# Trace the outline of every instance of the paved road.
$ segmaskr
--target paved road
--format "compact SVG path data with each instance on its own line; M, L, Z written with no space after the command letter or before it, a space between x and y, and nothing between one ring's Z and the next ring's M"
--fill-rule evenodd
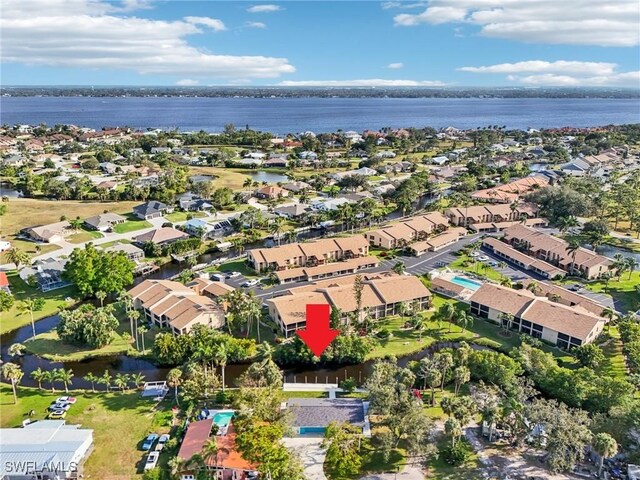
M284 438L283 442L285 446L296 453L301 459L304 469L304 475L306 480L327 480L323 470L323 466L326 452L321 446L323 439L322 437L311 437L303 436L292 438Z

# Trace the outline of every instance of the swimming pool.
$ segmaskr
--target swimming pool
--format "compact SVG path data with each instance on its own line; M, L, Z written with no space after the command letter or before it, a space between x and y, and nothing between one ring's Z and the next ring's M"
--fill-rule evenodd
M234 415L234 412L230 411L226 411L224 412L220 412L216 413L213 417L213 423L219 427L224 427L228 426L231 420Z
M324 434L326 431L326 427L300 427L299 430L299 434L303 435L306 434Z
M464 277L455 276L449 281L456 284L475 291L481 287L481 284L479 283Z

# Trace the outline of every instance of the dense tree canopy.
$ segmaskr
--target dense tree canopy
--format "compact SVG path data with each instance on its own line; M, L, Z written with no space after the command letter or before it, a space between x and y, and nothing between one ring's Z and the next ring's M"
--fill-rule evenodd
M64 277L74 283L80 292L84 295L93 295L100 290L108 294L122 291L125 287L133 283L133 277L134 265L123 252L107 252L96 249L92 243L88 243L83 249L76 248L71 254L69 260L65 266Z

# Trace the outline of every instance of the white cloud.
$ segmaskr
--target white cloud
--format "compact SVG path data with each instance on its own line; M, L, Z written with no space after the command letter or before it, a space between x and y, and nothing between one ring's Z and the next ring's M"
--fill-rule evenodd
M282 81L277 85L284 86L316 86L321 87L325 86L330 87L374 87L378 86L383 87L404 87L427 86L444 86L447 84L439 81L426 81L404 80L370 79L362 79L360 80L318 80L296 81Z
M392 63L388 64L387 68L392 69L400 69L404 67L404 64L401 62L395 62L397 63Z
M223 31L227 29L225 25L221 20L208 17L188 16L183 18L186 22L195 25L201 25L209 27L215 31Z
M190 79L181 79L176 82L176 85L181 86L194 86L199 84L199 82L198 80Z
M537 43L609 46L627 47L640 44L640 29L637 24L640 13L640 3L636 0L618 0L614 2L604 2L600 0L566 0L561 2L554 0L431 0L428 7L420 14L399 14L394 17L395 24L399 26L414 26L422 24L465 23L480 26L480 33L485 36Z
M245 22L244 26L248 28L253 28L262 29L266 28L266 24L262 22L256 22L249 21Z
M282 9L279 5L269 4L258 4L260 5L255 5L248 8L247 7L247 12L254 13L268 13L272 12L279 11Z
M505 74L507 80L527 85L564 86L631 86L640 87L640 79L637 72L617 72L618 65L614 63L598 62L566 61L557 61L551 62L539 60L506 63L476 67L463 67L458 69L459 71L484 74Z
M188 78L194 77L213 78L229 77L234 78L272 78L296 71L286 58L259 56L240 56L215 53L189 45L187 36L203 33L199 25L206 24L206 28L219 28L220 24L207 17L197 17L197 25L186 20L164 21L131 16L121 17L110 13L112 4L95 0L3 0L3 13L0 23L2 34L1 61L29 65L97 69L131 70L143 74L173 75Z
M399 8L408 9L425 7L428 2L420 2L412 3L392 1L382 2L382 8L385 10Z

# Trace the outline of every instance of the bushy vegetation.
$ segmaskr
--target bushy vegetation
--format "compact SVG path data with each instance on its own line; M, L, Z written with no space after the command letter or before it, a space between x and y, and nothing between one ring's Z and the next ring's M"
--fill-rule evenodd
M84 345L94 348L100 348L110 343L119 324L118 319L112 314L112 309L108 307L102 308L96 308L89 304L85 304L74 310L65 310L60 313L60 321L56 328L58 336L62 341L73 344Z

